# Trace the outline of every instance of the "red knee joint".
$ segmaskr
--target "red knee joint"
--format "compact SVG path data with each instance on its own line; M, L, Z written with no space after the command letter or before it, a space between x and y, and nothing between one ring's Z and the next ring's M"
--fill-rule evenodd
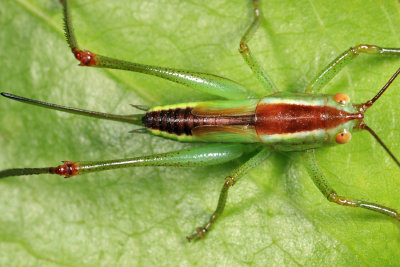
M75 57L80 63L81 66L92 66L96 65L97 61L96 60L96 54L92 53L91 51L85 50L84 51L80 50L77 50L73 52Z
M65 164L57 166L56 168L52 168L50 169L50 173L54 173L63 176L65 176L65 178L69 178L73 176L75 176L79 174L80 169L79 165L75 162L65 161L62 162Z

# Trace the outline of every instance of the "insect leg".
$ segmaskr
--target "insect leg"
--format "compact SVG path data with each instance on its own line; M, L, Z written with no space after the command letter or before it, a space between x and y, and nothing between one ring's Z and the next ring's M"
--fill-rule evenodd
M254 8L253 14L254 18L252 23L247 30L243 36L240 42L239 51L245 61L249 66L266 91L268 91L271 93L278 91L276 87L273 82L265 71L252 54L248 45L247 44L257 30L261 22L261 13L259 7L259 0L253 0L253 4Z
M142 64L125 61L100 55L87 50L80 49L72 28L72 23L67 0L62 0L63 9L64 13L65 33L69 45L76 59L80 61L80 66L86 66L103 68L118 69L142 73L159 77L176 83L181 84L206 93L229 99L244 99L253 95L252 93L247 91L243 86L238 83L226 78L211 74L162 67Z
M395 56L400 56L400 48L383 48L378 46L365 44L360 44L347 50L341 54L330 63L310 82L305 91L305 92L310 93L316 93L320 91L326 84L350 62L355 58L361 53L372 55Z
M240 157L246 152L250 152L258 147L253 145L231 144L213 144L204 146L187 149L171 152L138 157L104 161L78 162L64 161L62 165L54 167L40 168L25 168L9 169L0 171L0 179L14 176L40 174L55 174L63 176L67 178L78 175L93 172L103 171L112 169L145 166L164 166L187 167L195 167L215 165L227 162Z
M225 178L225 181L220 194L216 210L214 212L210 217L207 223L201 227L197 227L195 233L187 237L188 241L191 241L198 238L204 238L206 234L210 228L215 222L222 213L225 207L226 202L229 188L233 186L241 177L244 174L249 170L268 158L271 152L268 148L263 148L260 152L255 155Z
M305 160L307 169L309 174L313 180L314 183L325 197L330 201L340 205L352 207L358 207L374 211L386 215L395 219L400 222L400 213L394 209L381 205L361 200L353 199L338 195L335 191L327 182L316 160L314 150L310 150L305 153Z

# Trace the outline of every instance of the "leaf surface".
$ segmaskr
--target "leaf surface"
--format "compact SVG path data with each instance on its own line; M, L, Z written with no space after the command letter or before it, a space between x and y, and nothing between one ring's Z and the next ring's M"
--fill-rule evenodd
M390 218L364 210L340 207L325 200L308 177L298 154L286 155L275 153L269 160L253 170L231 190L225 213L215 225L207 238L199 242L187 243L185 237L206 220L215 207L224 177L244 160L239 160L222 166L189 169L161 168L142 168L110 171L68 179L46 175L0 180L0 265L91 265L167 265L171 266L250 265L341 265L352 266L395 265L400 262L400 241L399 224ZM203 1L162 0L128 1L83 0L71 2L72 17L80 46L101 54L137 62L212 73L231 78L262 95L261 87L237 51L240 38L250 23L252 11L250 1L227 0ZM59 1L38 1L20 0L0 2L0 90L18 95L64 105L114 113L134 113L129 104L154 105L214 99L214 97L153 77L121 71L78 67L63 37ZM400 21L397 1L376 1L272 0L262 2L263 23L249 45L280 90L302 90L321 69L345 49L360 43L374 44L386 47L400 47ZM146 135L128 134L132 126L50 111L0 98L0 169L15 167L37 167L57 165L61 160L95 160L119 158L170 151L192 146ZM384 204L400 210L400 171L369 133L355 133L350 144L318 150L317 157L330 183L342 195ZM400 59L383 58L361 55L324 88L327 93L346 92L356 104L373 97L399 66ZM366 123L377 132L396 156L400 157L399 133L400 101L397 81L367 114Z

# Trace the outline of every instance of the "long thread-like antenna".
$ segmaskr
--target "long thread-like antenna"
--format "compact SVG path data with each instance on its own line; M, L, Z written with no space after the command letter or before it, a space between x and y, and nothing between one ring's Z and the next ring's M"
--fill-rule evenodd
M399 68L388 81L377 94L372 99L361 105L360 106L360 112L364 113L368 108L372 106L377 99L381 96L392 83L397 77L400 73L400 68Z
M365 124L363 124L362 127L362 129L366 129L380 144L390 156L396 163L400 168L400 163L399 161L394 155L383 142L372 129Z
M392 76L377 94L370 100L358 106L360 113L365 113L367 109L373 105L387 89L397 77L400 73L400 67ZM360 126L360 129L364 129L368 131L379 143L385 150L400 168L400 162L378 136L374 131L363 122L362 122Z

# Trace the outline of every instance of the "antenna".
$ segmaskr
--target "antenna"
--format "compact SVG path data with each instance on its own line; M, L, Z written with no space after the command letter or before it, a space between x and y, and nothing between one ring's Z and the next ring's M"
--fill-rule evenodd
M400 73L400 68L399 68L382 88L373 98L365 103L358 106L360 113L365 113L367 109L373 105L380 97L392 83L397 77ZM368 131L379 143L385 150L400 168L400 162L378 136L374 131L363 122L362 122L360 126L360 129L364 129Z
M392 83L397 77L400 73L400 68L399 68L388 81L377 94L377 95L370 100L363 104L359 106L361 114L362 113L365 113L366 110L373 105L376 100L381 96Z
M400 163L399 161L394 155L383 142L377 135L373 130L364 123L365 124L361 125L361 129L366 129L380 144L390 156L396 163L400 168Z

